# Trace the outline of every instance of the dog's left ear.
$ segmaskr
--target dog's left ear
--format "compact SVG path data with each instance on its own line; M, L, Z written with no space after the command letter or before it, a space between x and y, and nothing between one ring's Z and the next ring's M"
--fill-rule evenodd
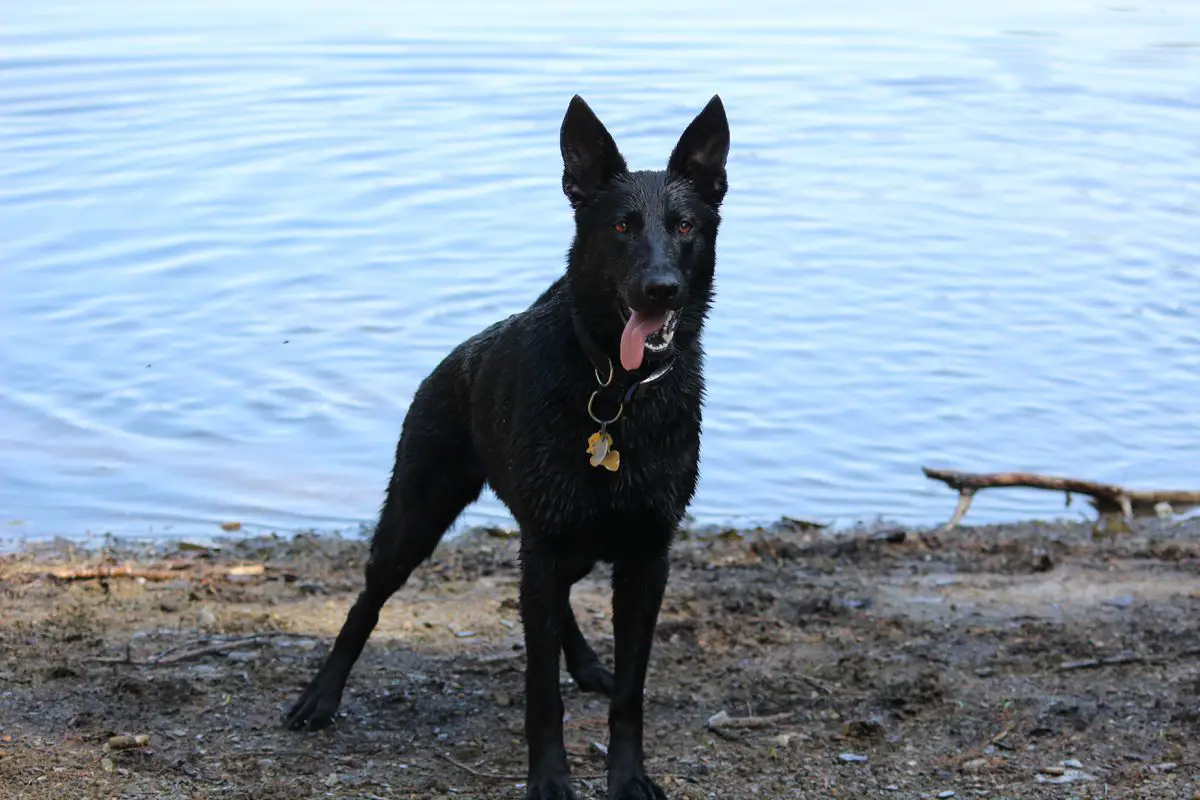
M578 94L571 100L560 129L560 147L564 165L562 181L563 190L573 208L577 210L584 205L616 176L627 171L627 166L609 132L587 104Z
M684 131L668 162L668 172L688 179L704 200L715 208L719 206L727 190L726 164L730 143L730 135L727 117L719 95L715 95Z

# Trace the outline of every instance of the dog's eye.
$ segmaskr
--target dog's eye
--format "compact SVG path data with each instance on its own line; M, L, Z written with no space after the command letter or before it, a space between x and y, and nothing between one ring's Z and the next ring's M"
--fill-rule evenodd
M621 234L626 234L628 231L628 223L624 220L619 220L613 224L613 228L616 233Z
M677 229L680 234L689 234L693 229L693 224L687 220L680 220L677 225Z

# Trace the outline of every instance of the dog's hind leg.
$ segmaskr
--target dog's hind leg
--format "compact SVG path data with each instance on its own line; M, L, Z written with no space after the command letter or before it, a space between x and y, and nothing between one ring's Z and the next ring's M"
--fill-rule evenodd
M451 420L440 399L432 391L426 400L418 392L397 448L396 462L385 502L372 541L364 589L353 605L325 663L286 716L290 729L319 729L331 724L349 675L378 620L380 610L390 596L403 586L414 569L431 555L444 533L467 505L478 497L485 482L485 470L474 450L468 433Z
M611 698L613 688L613 673L601 664L599 658L582 634L569 601L569 587L565 605L565 613L562 630L562 644L567 670L582 691L599 693ZM585 576L593 568L590 564L573 583Z

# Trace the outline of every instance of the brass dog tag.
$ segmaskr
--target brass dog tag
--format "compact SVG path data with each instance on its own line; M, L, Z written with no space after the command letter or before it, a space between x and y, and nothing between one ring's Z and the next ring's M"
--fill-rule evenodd
M606 430L606 426L602 425L600 430L589 437L586 451L590 454L589 464L594 467L602 467L614 472L619 469L620 459L619 452L612 447L613 443L612 437Z

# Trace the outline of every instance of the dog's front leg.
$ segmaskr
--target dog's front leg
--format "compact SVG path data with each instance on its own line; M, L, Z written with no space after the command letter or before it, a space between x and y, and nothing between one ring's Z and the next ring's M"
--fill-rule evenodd
M615 562L613 570L613 617L615 648L615 684L610 709L609 725L610 729L608 787L609 800L665 800L665 793L645 775L643 761L643 692L655 628L669 572L668 555L664 554L644 560Z
M526 800L577 800L571 788L563 736L563 706L559 678L563 620L570 587L565 571L555 557L537 548L522 548L521 611L527 654L526 681L526 735L529 757L529 778Z

